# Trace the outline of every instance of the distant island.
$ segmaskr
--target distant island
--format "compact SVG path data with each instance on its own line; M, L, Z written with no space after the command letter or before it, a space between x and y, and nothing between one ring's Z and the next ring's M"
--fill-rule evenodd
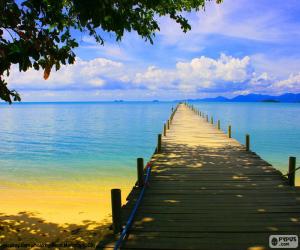
M300 103L300 93L296 94L288 93L277 96L265 95L257 94L239 95L233 98L228 98L221 96L220 96L213 98L192 99L188 99L187 101L192 102L265 102L276 103L280 102L291 103Z
M277 103L281 101L270 99L266 99L268 100L264 100L261 102L272 102L270 103L274 102L272 103Z

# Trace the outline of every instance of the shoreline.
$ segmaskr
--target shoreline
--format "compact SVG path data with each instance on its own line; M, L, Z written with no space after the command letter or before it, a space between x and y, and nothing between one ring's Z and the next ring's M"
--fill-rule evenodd
M135 182L129 184L117 182L119 183L116 185L110 185L98 187L95 183L88 185L95 188L87 188L83 182L80 186L85 186L85 189L81 189L78 185L75 190L70 184L63 186L63 189L59 189L60 185L57 186L56 191L51 185L50 189L45 186L26 187L22 189L19 187L0 188L0 195L2 202L0 210L0 214L17 214L21 212L28 212L33 213L41 217L46 221L63 225L67 223L75 223L79 224L86 220L97 221L97 222L110 219L111 207L110 198L110 190L116 186L122 190L122 201L125 202L127 196Z

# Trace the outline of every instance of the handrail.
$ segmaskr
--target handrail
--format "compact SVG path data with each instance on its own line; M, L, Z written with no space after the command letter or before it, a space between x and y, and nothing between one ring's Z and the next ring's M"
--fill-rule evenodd
M151 167L149 162L147 165L146 175L143 188L142 189L137 200L133 209L131 212L131 213L123 230L119 238L114 247L114 250L118 250L123 242L123 241L127 235L129 230L130 229L133 222L133 220L144 195L146 187L147 187L151 171Z
M291 172L289 172L286 174L282 176L288 176L294 173L298 170L300 169L300 165L299 167L295 168L296 169Z

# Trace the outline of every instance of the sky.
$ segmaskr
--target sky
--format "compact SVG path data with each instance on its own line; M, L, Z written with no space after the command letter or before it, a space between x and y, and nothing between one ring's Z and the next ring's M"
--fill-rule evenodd
M300 0L225 0L220 6L213 1L207 3L205 11L193 12L185 15L192 27L191 31L183 34L178 24L165 17L158 19L161 29L156 35L153 46L139 37L134 33L127 33L121 42L115 42L113 35L105 35L105 45L101 46L86 34L76 34L79 41L79 47L75 52L77 56L75 64L62 67L58 72L52 71L49 80L43 80L43 72L31 70L24 73L19 73L17 67L13 67L8 81L10 87L19 91L23 101L94 101L125 100L169 100L223 96L230 97L248 93L279 95L283 93L300 93Z

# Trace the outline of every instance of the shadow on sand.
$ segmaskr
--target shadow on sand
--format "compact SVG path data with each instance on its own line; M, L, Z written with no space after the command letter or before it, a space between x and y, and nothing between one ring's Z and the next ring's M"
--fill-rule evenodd
M45 221L37 216L36 214L29 212L21 212L16 215L12 215L0 214L0 249L95 249L95 248L99 241L108 243L108 242L112 241L112 232L110 229L110 224L107 220L101 223L88 220L83 221L83 223L79 225L75 224L65 224L61 225Z

